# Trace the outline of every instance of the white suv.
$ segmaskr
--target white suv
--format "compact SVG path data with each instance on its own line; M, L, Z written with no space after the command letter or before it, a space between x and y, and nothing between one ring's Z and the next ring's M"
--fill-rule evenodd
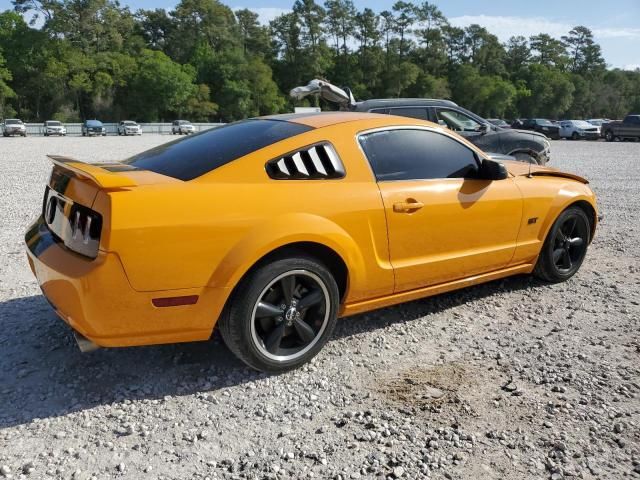
M10 136L19 135L25 137L27 136L26 127L22 121L18 119L5 119L3 126L3 136L7 137Z
M67 131L65 127L60 121L49 120L44 122L43 128L43 132L44 136L49 136L53 135L62 136L66 136Z
M195 132L195 127L189 121L183 120L176 120L172 122L172 126L171 131L172 135L179 134L187 134L185 135L191 134Z
M596 140L600 138L600 127L594 125L584 120L562 120L560 123L560 137L575 140L583 139L592 140Z
M142 135L142 129L140 125L133 121L126 120L124 121L120 121L117 129L118 135Z

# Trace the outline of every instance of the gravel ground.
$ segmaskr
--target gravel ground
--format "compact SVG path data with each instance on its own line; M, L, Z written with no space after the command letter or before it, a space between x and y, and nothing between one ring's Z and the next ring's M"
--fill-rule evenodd
M208 342L79 353L67 327L55 317L40 292L26 264L22 235L29 222L37 215L50 166L44 153L68 154L86 160L116 160L172 138L146 135L140 138L0 138L0 219L0 478L129 479L284 478L611 479L640 477L640 144L553 141L553 165L590 177L605 216L580 273L564 284L545 285L528 277L512 278L343 320L331 341L311 364L294 372L272 377L250 371L232 356L217 336Z

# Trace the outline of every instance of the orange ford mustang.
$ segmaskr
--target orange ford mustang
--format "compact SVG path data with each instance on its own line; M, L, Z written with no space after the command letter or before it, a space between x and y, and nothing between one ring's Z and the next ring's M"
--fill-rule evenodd
M234 123L151 149L118 164L89 164L63 157L52 157L54 167L44 196L43 213L25 234L30 265L52 307L75 331L81 347L112 347L207 340L217 324L228 347L252 368L275 372L297 367L315 355L331 335L337 318L516 274L533 273L548 282L565 281L579 270L598 221L595 196L583 178L556 170L514 162L497 162L451 131L416 119L374 114L345 112L264 117Z

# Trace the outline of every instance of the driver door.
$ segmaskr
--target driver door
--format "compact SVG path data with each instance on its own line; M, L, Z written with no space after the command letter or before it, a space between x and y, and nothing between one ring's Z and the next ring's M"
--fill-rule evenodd
M514 254L522 213L522 200L520 192L511 178L493 181L477 179L478 161L474 152L462 143L447 135L418 127L386 129L361 135L359 140L375 174L383 200L387 221L390 256L395 275L395 292L401 292L438 284L500 269L508 265Z

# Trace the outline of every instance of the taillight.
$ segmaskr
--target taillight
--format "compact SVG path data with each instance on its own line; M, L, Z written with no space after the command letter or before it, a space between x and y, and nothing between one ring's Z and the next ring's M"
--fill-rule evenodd
M102 226L102 216L88 207L76 203L50 187L46 187L43 209L43 218L51 232L69 249L79 254L95 259L98 255Z
M70 234L68 238L65 238L65 244L69 249L86 256L93 258L97 257L98 253L102 223L102 219L101 215L94 211L78 204L72 204L69 218Z

